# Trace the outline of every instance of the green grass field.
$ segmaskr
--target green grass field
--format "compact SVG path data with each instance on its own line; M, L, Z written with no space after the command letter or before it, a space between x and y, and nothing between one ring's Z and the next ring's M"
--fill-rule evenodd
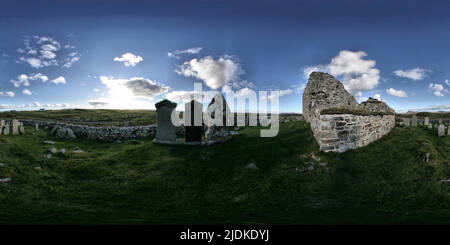
M75 109L71 110L56 110L34 111L10 111L0 112L0 118L5 119L19 119L47 120L63 122L73 122L77 124L96 126L124 126L124 122L127 121L129 126L144 125L152 124L156 123L156 112L153 110L119 110L97 109Z
M259 128L252 127L241 130L240 134L224 144L205 147L156 145L149 138L118 143L102 143L78 139L74 141L56 141L55 147L68 149L67 154L56 154L50 159L44 157L52 146L43 144L43 140L55 140L48 136L48 132L42 130L35 134L32 128L26 128L25 136L0 136L0 162L5 164L0 169L0 178L11 177L11 183L0 183L0 223L7 224L248 224L450 224L450 183L438 183L439 179L450 177L450 136L438 138L436 129L414 128L407 129L395 127L391 133L368 146L342 153L320 153L311 131L304 121L281 123L279 135L273 138L259 138ZM421 156L427 152L431 153L430 163L424 163ZM79 147L87 153L69 153L75 147ZM314 165L314 170L305 172L297 171ZM252 161L259 169L245 168ZM326 161L327 166L319 166Z

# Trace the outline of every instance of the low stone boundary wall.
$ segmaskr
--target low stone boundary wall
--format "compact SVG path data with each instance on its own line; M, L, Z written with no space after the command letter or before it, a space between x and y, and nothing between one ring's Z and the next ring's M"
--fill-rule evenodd
M48 121L28 120L19 120L25 124L23 125L34 127L37 123L39 126L39 128L43 128L52 129L56 127L67 128L72 130L76 137L82 138L86 138L92 140L108 141L123 140L134 139L142 137L156 136L157 126L155 125L137 126L125 127L99 127L82 125L78 125L66 123ZM177 127L177 133L184 133L184 127Z
M366 116L349 114L328 114L324 115L319 115L311 118L310 126L320 147L320 150L326 152L330 151L341 152L359 147L364 146L380 138L390 132L395 125L395 115L370 115Z

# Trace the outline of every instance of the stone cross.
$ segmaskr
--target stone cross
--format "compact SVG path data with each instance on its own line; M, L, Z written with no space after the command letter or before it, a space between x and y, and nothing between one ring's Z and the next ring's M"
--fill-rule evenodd
M441 137L445 135L445 126L442 124L440 124L438 128L438 137Z
M12 135L18 135L19 133L19 121L17 119L13 119L12 122Z
M411 119L411 126L413 127L417 127L417 116L415 115L413 115Z
M177 106L177 104L168 100L164 100L155 104L157 111L157 128L156 139L157 141L170 143L171 142L176 142L176 134L175 127L172 122L171 118L172 112Z
M408 118L403 118L403 120L405 127L410 127L410 119Z
M425 117L424 121L424 125L428 126L429 124L429 117Z
M184 118L185 136L185 142L201 142L202 136L202 118L203 114L202 109L202 104L197 101L193 100L185 104Z

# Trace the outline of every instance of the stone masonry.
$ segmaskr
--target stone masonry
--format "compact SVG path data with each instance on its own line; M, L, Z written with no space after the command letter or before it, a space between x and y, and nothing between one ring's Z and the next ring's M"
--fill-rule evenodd
M395 121L394 110L383 102L370 98L368 101L358 104L352 95L345 90L343 84L327 73L313 72L310 76L306 87L303 94L303 114L305 119L309 124L320 147L320 151L326 151L342 152L366 145L380 138L390 132L395 125ZM344 109L343 114L324 114L320 112L325 109Z

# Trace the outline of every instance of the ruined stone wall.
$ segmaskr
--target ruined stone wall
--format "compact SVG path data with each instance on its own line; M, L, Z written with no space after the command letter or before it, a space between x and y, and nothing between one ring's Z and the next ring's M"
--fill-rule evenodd
M364 146L380 138L390 132L395 125L395 115L374 116L376 115L365 116L348 114L336 114L334 115L320 115L317 117L313 117L310 122L311 128L318 143L321 151L330 151L343 152L350 149L354 149L358 147Z
M37 123L39 126L39 128L43 128L52 129L56 127L68 128L72 130L76 137L82 138L86 138L92 140L108 141L123 140L134 139L142 137L156 136L157 126L155 125L137 126L127 127L98 127L82 125L79 125L64 123L48 121L30 120L20 120L25 125L34 127ZM184 127L177 127L176 131L181 134L184 133Z
M365 102L358 104L352 95L346 91L342 83L337 80L330 74L319 72L313 72L310 76L303 94L303 114L305 119L310 125L316 139L322 151L329 151L342 152L359 147L364 146L380 138L391 131L395 124L394 110L389 107L386 103L372 98Z

